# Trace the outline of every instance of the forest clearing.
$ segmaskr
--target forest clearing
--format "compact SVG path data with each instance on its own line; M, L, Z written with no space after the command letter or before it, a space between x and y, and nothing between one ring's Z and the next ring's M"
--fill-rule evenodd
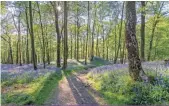
M1 22L1 86L1 105L7 106L20 105L87 105L91 106L108 105L169 105L169 1L1 1L1 10L0 14Z

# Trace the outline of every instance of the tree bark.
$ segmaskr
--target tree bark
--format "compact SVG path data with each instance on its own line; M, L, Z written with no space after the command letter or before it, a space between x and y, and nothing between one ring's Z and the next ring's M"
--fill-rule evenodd
M141 34L141 61L144 61L145 59L144 55L145 56L144 48L145 50L145 1L141 1L141 11L142 9L141 14L141 32L140 30Z
M102 30L103 28L102 37L102 42L103 40L102 49L103 55L103 59L105 59L105 53L104 52L105 44L104 31L103 22L102 25Z
M124 1L123 3L121 17L121 21L120 25L119 34L118 46L117 50L116 59L115 59L116 61L119 55L119 50L122 50L121 49L121 37L122 33L121 35L123 23L123 17L124 5ZM121 52L122 51L120 51L120 52Z
M8 56L8 63L13 64L13 56L12 51L11 38L8 34L8 32L6 32L7 37L8 35L8 40L6 40L2 35L1 38L8 43L9 47L9 50L8 53L9 51ZM1 60L3 61L3 59ZM4 55L3 54L3 56L4 56ZM2 62L2 63L3 63L4 62Z
M18 42L17 40L16 47L16 64L18 64L18 59L19 61L18 57L19 59L18 50Z
M13 55L11 42L11 36L9 39L9 43L10 55L10 59L11 59L10 63L13 64Z
M99 26L98 28L97 35L96 48L96 56L98 56L98 45L99 37L98 39L99 35Z
M39 5L38 1L37 3L38 11L39 16L39 20L41 28L42 40L42 47L43 45L42 49L42 53L43 57L42 55L43 61L43 67L45 68L46 67L45 64L46 64L45 59L45 52L46 48L45 45L45 41L44 34L42 21L40 8Z
M153 44L154 37L155 33L154 35L156 27L159 21L160 15L161 17L161 12L164 5L164 2L159 2L157 3L161 3L158 11L154 10L155 15L154 13L155 16L154 17L153 24L152 29L153 27L152 32L150 40L150 41L149 45L150 43L149 47L148 58L147 56L148 61L149 61L151 57L151 53Z
M76 12L77 16L77 21L76 19L77 23L76 21L77 31L77 51L76 56L77 54L76 58L78 62L79 60L79 30L80 26L79 23L80 25L79 20L79 11L77 7L77 12L76 10L77 14ZM78 1L77 4L77 5L79 8L78 3Z
M151 36L149 46L149 50L147 60L150 61L152 48L153 44L154 36L156 26L158 22L156 19L155 22L154 22Z
M72 42L72 37L73 35L71 33L71 55L70 53L71 57L71 60L73 56L72 55L72 51L73 47Z
M125 35L126 39L126 46L128 53L129 69L129 73L131 77L134 81L142 79L143 80L148 81L148 77L145 74L142 68L140 59L139 58L139 54L138 45L136 37L136 14L135 1L127 1L126 4L126 37Z
M57 67L61 67L60 60L60 42L61 44L60 39L61 38L60 35L59 27L58 18L58 11L56 7L56 1L52 2L54 3L51 2L51 4L52 4L55 16L55 25L57 36Z
M64 56L63 69L66 69L67 65L68 49L67 40L67 10L68 12L67 7L67 1L64 1Z
M109 38L106 44L107 48L107 51L106 60L109 60Z
M29 58L29 39L28 41L29 35L29 27L28 14L27 8L26 6L25 14L26 18L27 30L26 44L26 56L27 64L29 64L30 63Z
M94 53L94 34L95 28L95 24L96 18L95 20L96 16L96 12L97 10L96 6L96 2L94 2L95 7L93 8L95 9L94 12L94 18L93 27L92 31L93 29L92 34L92 41L91 54L91 61L93 61Z
M22 60L21 47L21 37L20 24L20 14L22 13L19 13L18 20L18 47L19 59L19 63L21 67L22 65Z
M116 47L117 49L116 45L117 47L116 41L117 37L116 32L116 25L115 27L115 31L114 32L115 38L115 42L114 55L114 64L116 64L117 58L117 53L116 55L117 50Z
M32 6L31 1L29 1L29 5L30 19L30 28L31 42L32 54L32 58L34 69L35 71L37 68L37 59L35 51L34 41L34 37L33 26L32 11Z
M88 54L87 50L88 46L88 42L89 30L90 26L89 28L89 0L88 2L88 16L87 29L87 33L86 42L86 46L85 50L86 48L85 52L86 50L85 59L85 66L87 63L87 54Z

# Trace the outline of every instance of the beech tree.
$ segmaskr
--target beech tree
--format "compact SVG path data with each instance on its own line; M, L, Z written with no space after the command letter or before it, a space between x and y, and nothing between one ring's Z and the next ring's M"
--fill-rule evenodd
M85 52L86 50L85 55L85 64L87 64L87 60L88 52L88 42L89 30L90 26L89 19L90 21L89 16L90 18L89 13L89 0L88 3L88 9L87 7L88 11L88 15L87 28L87 34L86 41L86 45Z
M68 13L67 1L64 1L64 56L63 69L66 69L67 65L68 51L67 38L67 11Z
M139 57L138 42L137 44L136 33L136 12L135 1L127 1L126 4L126 46L128 53L129 70L129 73L133 80L140 80L140 79L148 81L148 77L145 74L142 68L141 62Z
M61 44L60 37L61 39L60 34L59 26L58 19L58 11L56 3L56 1L52 1L54 2L51 2L51 4L53 8L55 19L55 27L57 35L57 67L61 67L60 58L60 42Z
M35 71L37 68L37 60L36 55L34 42L34 38L33 25L32 11L32 4L30 0L29 2L29 6L30 20L30 30L31 42L32 54L32 58L34 69Z
M42 62L44 67L51 62L56 61L57 67L61 67L61 60L64 59L65 44L64 43L64 2L59 1L43 2L32 2L32 9L31 7L32 15L32 22L30 20L30 13L29 2L3 2L2 9L3 11L1 23L2 31L1 35L2 41L2 63L24 64L26 63L28 64L33 63L33 56L37 64ZM86 2L78 2L69 2L70 7L69 10L69 16L67 19L67 47L70 48L67 52L67 58L75 59L78 61L86 60L86 64L89 59L92 61L95 56L114 62L114 64L119 63L125 63L126 61L127 51L125 43L125 27L126 21L124 13L125 9L124 6L126 2L112 1L107 2L103 1L96 2L92 1ZM138 43L140 57L141 61L146 59L147 60L160 60L168 58L168 35L168 11L164 8L167 7L167 2L154 1L150 2L137 2L140 8L136 8L137 14L136 14L139 19L136 25L136 31ZM32 54L32 32L33 30L34 48L35 58ZM31 22L33 27L31 31L31 25ZM145 13L147 17L145 18Z
M141 32L140 30L141 34L141 60L144 61L145 57L144 58L145 51L144 53L145 45L145 1L141 1Z

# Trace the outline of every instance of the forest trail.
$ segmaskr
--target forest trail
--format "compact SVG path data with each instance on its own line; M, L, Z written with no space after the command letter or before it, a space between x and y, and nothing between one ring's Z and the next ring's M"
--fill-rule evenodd
M101 96L86 83L86 76L90 69L89 69L87 70L86 70L64 77L65 78L61 81L60 82L57 88L53 90L50 96L46 101L45 104L61 105L72 105L85 104L96 105L105 104L105 103Z

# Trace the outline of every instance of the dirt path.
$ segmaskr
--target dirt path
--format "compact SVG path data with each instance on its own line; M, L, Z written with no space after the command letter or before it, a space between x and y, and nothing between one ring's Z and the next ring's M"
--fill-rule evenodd
M86 75L88 71L86 70L75 74L69 75L71 76L66 77L59 83L58 88L54 89L51 95L45 103L46 104L50 104L69 105L86 104L94 105L105 104L105 103L98 93L97 93L88 86L87 85L85 79L86 81Z

